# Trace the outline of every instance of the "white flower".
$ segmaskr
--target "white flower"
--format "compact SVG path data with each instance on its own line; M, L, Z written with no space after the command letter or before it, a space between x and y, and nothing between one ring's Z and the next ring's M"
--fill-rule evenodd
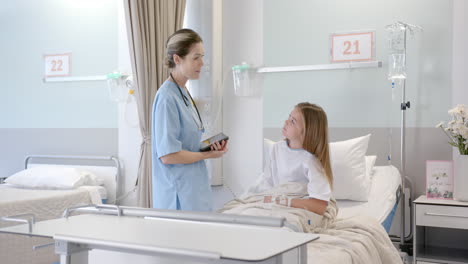
M463 126L459 128L459 133L464 139L468 139L468 127L464 126Z
M462 133L462 129L465 127L463 123L459 120L457 120L451 127L451 128L453 131L453 133L460 135Z
M452 120L448 122L446 128L443 127L443 122L439 123L436 127L442 129L447 136L451 140L450 144L458 148L460 152L460 154L464 155L468 155L468 108L464 105L460 104L453 108L448 111L452 118Z
M458 115L465 116L465 115L467 111L466 112L466 107L463 105L460 104L456 106L456 107L449 110L448 113L452 115Z

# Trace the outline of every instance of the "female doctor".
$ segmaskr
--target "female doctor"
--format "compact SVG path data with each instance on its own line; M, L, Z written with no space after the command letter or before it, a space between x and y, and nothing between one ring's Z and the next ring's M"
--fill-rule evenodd
M170 75L158 90L153 105L152 134L152 156L153 208L166 209L200 211L210 211L212 206L211 189L205 159L222 157L227 151L227 142L216 143L211 146L211 151L200 152L200 143L204 128L198 109L188 90L185 86L188 80L199 79L203 62L204 50L201 37L191 29L180 29L170 36L166 43L166 55L165 64L170 70Z

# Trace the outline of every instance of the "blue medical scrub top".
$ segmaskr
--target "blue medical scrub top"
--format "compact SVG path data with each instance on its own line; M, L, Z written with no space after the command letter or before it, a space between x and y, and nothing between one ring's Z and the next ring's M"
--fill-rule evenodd
M153 105L152 130L152 173L153 207L161 209L170 209L198 211L211 211L212 207L212 194L206 165L204 160L189 164L162 164L160 157L183 150L198 152L200 148L200 144L203 131L198 128L199 127L192 114L193 106L190 102L190 98L185 89L181 88L182 93L188 98L188 107L185 103L175 83L166 80L159 89L156 95Z

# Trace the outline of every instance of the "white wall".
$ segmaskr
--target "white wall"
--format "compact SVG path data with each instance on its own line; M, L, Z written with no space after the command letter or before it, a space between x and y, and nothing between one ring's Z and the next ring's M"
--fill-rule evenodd
M425 0L396 0L392 1L380 0L355 0L351 2L336 0L322 1L298 0L291 2L279 0L264 1L264 54L266 66L285 66L330 63L330 33L347 32L361 30L375 30L376 40L376 60L383 61L383 68L297 72L274 74L265 74L264 95L264 127L280 127L294 105L301 101L309 101L320 104L327 112L330 127L347 127L351 128L400 127L400 117L401 87L395 87L395 100L392 100L391 83L387 78L389 46L388 34L384 26L400 21L415 24L423 27L423 32L418 32L413 35L408 33L407 44L407 61L406 100L411 101L411 107L407 112L407 127L433 127L445 116L445 109L451 105L450 87L451 83L452 25L453 1ZM420 11L424 5L424 12Z
M465 48L468 47L468 2L463 0L454 0L453 31L453 57L452 75L453 79L452 92L452 105L461 104L468 105L468 53Z
M467 1L461 0L454 0L453 30L453 52L452 59L453 57L452 76L452 106L456 106L458 104L464 104L468 106L468 53L465 48L468 47L468 5ZM452 155L454 160L459 156L459 152L457 148L453 148ZM449 120L447 117L445 120Z
M225 183L237 196L250 183L251 183L262 170L262 156L263 134L262 128L263 112L263 103L261 98L235 97L232 79L230 73L224 83L223 100L223 128L226 134L230 136L229 151L223 159L223 174L225 178ZM232 66L245 61L255 65L261 65L263 61L263 1L239 0L241 1L223 1L223 70L230 72Z
M60 0L44 0L38 1L18 0L16 1L2 1L0 9L0 30L2 37L0 44L0 77L1 81L0 90L2 100L0 104L0 176L6 177L22 169L25 156L32 154L53 155L117 155L117 105L109 99L106 81L50 82L44 82L44 54L71 52L71 77L104 75L114 70L117 65L117 6L114 0L90 1Z
M71 64L70 71L71 77L104 75L115 69L117 62L116 54L117 44L117 7L113 0L91 1L57 0L45 0L37 1L20 0L16 1L3 1L0 10L0 30L2 37L0 44L0 57L3 61L0 65L0 75L2 82L0 89L3 98L0 104L0 128L117 128L117 106L109 99L106 81L56 82L43 82L45 63L42 55L71 52Z
M139 125L137 109L135 99L127 103L119 103L119 112L118 124L119 128L118 139L118 148L119 152L118 157L122 161L124 174L123 187L120 194L123 198L120 202L120 204L132 206L136 206L137 202L136 191L132 191L134 190L137 177L140 152L141 135ZM124 9L123 0L119 0L118 3L118 70L122 72L131 73L132 69L130 59Z

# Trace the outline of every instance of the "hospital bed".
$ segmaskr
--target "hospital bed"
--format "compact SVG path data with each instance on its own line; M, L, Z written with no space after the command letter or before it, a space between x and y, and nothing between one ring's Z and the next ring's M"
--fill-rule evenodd
M25 170L16 173L6 179L4 184L0 184L0 217L19 215L26 213L34 213L38 221L57 218L61 216L66 208L82 204L99 204L103 202L113 202L116 198L120 172L119 160L114 157L86 156L56 156L32 155L25 158ZM53 242L49 239L33 237L22 237L5 234L0 234L0 255L1 263L7 264L14 263L52 263L58 259L51 248L43 248L39 246ZM79 186L69 189L57 189L54 185L55 177L64 176L62 183L72 182L66 179L76 175L69 175L72 169L77 172L88 171L102 181L103 185L85 186ZM14 225L16 223L0 222L0 228ZM18 185L22 181L30 181L25 185ZM8 179L15 179L14 184L9 183ZM37 176L39 180L28 178ZM15 178L12 176L20 176Z
M34 216L26 215L2 219L6 221L22 222L26 224L0 228L0 233L9 233L17 235L48 237L55 240L55 252L60 255L60 263L65 264L74 263L84 264L88 263L88 252L95 249L130 253L148 256L148 263L168 264L173 263L221 263L225 264L248 263L278 263L305 264L307 260L306 244L320 237L315 234L308 234L292 232L280 228L286 220L281 218L242 216L200 212L187 212L127 207L94 205L67 209L62 218L39 222L35 222ZM118 263L126 263L124 259L117 259ZM116 263L115 260L106 260L106 262ZM78 211L82 214L71 216Z
M363 198L355 194L350 195L345 192L353 192L354 185L337 186L342 179L338 178L334 178L335 190L334 194L339 209L337 218L347 218L359 215L364 215L374 218L382 224L387 232L389 232L399 200L401 193L401 175L398 169L392 165L380 166L374 166L377 156L367 156L367 146L371 135L365 136L344 141L330 143L330 151L338 159L342 159L341 163L346 166L356 166L356 158L364 158L365 173L370 182L367 190L368 194L365 200L353 199L354 198ZM263 151L264 161L264 165L269 157L274 141L268 139L264 139L264 147ZM337 155L336 151L349 151L354 153L347 156ZM339 166L332 163L332 167ZM363 188L361 185L357 188ZM356 182L350 181L351 184ZM343 167L336 169L343 169Z
M374 166L376 157L366 156L367 144L363 144L364 140L361 138L342 143L338 148L335 144L331 149L331 158L343 159L342 164L347 166L338 167L336 160L332 160L332 167L334 175L334 191L333 195L336 199L336 206L329 207L330 212L337 212L335 220L330 221L333 217L326 220L327 224L309 228L297 228L291 230L302 230L306 232L317 232L321 238L307 245L310 263L327 263L401 263L401 258L397 250L393 245L388 234L399 199L401 191L401 176L398 170L393 165L381 166ZM273 206L271 210L267 205L256 202L258 198L255 193L240 198L240 202L230 201L219 211L227 213L239 213L249 215L278 215L283 216L290 220L290 224L305 223L300 219L308 221L310 226L316 219L308 213L296 212L303 210L284 208ZM346 173L355 165L356 160L365 163L365 175L351 175ZM264 157L268 157L273 142L269 140L264 140ZM247 188L251 190L261 190L254 185ZM346 151L345 155L336 154L337 149L341 151ZM361 180L367 180L368 184L361 184ZM351 180L344 185L343 181ZM349 179L342 177L357 177ZM363 189L357 193L356 189ZM292 188L290 183L287 189ZM263 181L256 180L259 184ZM367 195L363 195L365 191Z

